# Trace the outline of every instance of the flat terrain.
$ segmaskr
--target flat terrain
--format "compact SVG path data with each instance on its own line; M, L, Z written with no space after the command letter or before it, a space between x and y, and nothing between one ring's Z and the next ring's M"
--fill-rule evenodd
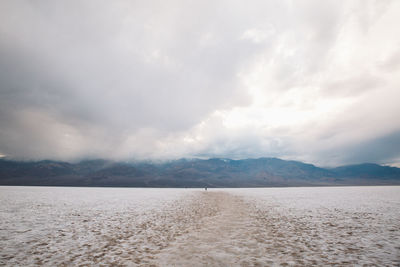
M82 265L159 266L260 266L287 265L291 266L330 265L350 266L359 265L399 266L400 259L400 187L348 187L324 188L222 189L205 191L198 189L146 189L88 188L0 187L0 199L2 204L0 212L0 265L11 266L16 265L77 266Z

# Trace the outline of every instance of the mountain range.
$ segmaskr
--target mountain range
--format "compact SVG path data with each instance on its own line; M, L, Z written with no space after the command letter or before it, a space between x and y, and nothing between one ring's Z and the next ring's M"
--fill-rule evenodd
M209 159L183 159L159 163L149 162L123 162L104 160L87 160L75 163L46 160L42 161L16 161L5 159L0 159L0 185L68 186L99 186L122 187L263 187L288 186L381 185L400 185L400 168L386 166L370 163L343 166L334 168L323 168L297 161L291 161L274 158L245 159L239 160L216 158Z

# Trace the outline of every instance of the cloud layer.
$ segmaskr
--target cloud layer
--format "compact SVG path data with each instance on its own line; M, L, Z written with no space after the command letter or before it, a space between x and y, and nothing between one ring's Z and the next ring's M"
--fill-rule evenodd
M238 158L270 156L302 160L325 165L370 161L391 164L400 163L400 104L400 29L400 3L396 1L281 1L255 1L251 3L238 1L148 1L141 3L130 1L17 1L7 0L0 3L0 154L15 158L76 160L84 158L139 159L169 159L183 157L225 157Z

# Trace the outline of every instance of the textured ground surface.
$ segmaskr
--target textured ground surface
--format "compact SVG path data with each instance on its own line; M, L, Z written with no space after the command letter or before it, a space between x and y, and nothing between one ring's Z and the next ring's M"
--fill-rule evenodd
M298 266L321 265L335 265L400 266L400 187L295 188L255 189L224 189L204 191L189 189L145 189L0 187L0 265L12 266L18 265L77 266L81 265L164 266L258 266L291 265Z

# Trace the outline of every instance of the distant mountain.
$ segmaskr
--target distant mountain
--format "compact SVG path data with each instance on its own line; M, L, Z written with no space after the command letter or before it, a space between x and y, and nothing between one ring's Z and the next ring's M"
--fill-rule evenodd
M228 159L212 158L207 160L197 159L184 159L161 163L131 162L118 162L103 160L88 160L77 163L72 163L44 160L46 161L24 162L0 159L0 185L31 185L54 186L90 186L175 187L256 187L289 186L320 186L343 185L400 185L400 168L369 164L351 165L328 169L296 161L288 161L275 158L265 158L236 160Z
M365 164L352 165L344 166L335 168L331 170L338 177L346 178L369 179L376 179L378 178L382 180L387 180L398 179L400 176L400 168L393 167L387 166L382 166L377 164L369 163L363 163Z

